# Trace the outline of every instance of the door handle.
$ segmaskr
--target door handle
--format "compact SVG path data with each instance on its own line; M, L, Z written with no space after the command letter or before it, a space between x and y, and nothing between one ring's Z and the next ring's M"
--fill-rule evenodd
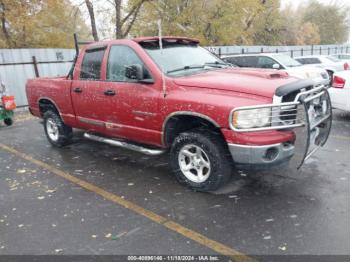
M103 93L107 96L114 96L116 94L114 90L107 90Z
M82 93L82 89L78 87L77 87L72 90L76 93Z

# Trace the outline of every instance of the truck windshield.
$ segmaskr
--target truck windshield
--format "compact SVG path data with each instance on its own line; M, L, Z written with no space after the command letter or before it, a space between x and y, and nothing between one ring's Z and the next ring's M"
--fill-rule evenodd
M302 66L302 64L298 62L298 61L287 55L283 54L274 54L273 57L274 58L280 63L286 67L295 67Z
M164 42L162 51L160 50L158 42L148 42L144 43L140 43L145 50L160 68L164 73L171 75L179 75L195 73L195 72L215 69L219 68L228 67L229 65L211 53L207 50L203 48L193 44L171 43Z

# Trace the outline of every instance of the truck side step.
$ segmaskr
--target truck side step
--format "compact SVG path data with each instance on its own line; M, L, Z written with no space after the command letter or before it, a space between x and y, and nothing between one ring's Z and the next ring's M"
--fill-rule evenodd
M146 155L147 155L155 156L163 154L166 150L158 149L152 149L144 147L129 143L126 142L104 137L89 133L84 133L84 137L91 140L108 144L114 146L116 146L128 149L134 151L142 153Z

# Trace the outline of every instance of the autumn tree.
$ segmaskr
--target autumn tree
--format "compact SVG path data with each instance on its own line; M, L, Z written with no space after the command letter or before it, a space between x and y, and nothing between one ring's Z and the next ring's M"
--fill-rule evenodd
M74 8L69 0L48 0L44 1L38 0L27 1L21 0L0 0L0 9L1 29L0 34L2 41L0 41L0 46L10 48L37 47L73 47L73 39L72 35L76 31L86 35L86 26L81 16L78 8Z
M348 8L341 7L334 4L330 5L325 5L315 1L311 1L305 6L301 6L298 11L303 12L303 22L305 23L309 22L318 27L319 31L320 39L320 44L336 44L343 43L348 40L349 32L349 25L347 19L347 14Z
M183 35L198 38L202 43L211 45L241 43L248 44L252 42L251 38L254 22L266 1L260 0L204 0L200 1L196 0L177 0L165 1L154 1L146 3L142 8L139 19L136 22L131 35L154 35L158 33L157 23L158 19L162 19L162 29L165 35Z
M318 26L310 22L305 22L307 23L302 24L299 31L298 35L296 36L296 40L295 44L298 45L310 45L319 44L321 39L320 38L319 30Z

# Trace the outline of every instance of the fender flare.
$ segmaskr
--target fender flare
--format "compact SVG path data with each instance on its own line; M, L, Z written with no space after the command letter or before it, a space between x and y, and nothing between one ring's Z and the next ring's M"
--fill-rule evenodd
M161 143L162 141L163 146L166 146L165 139L166 131L165 129L168 122L172 117L177 116L194 116L200 118L209 122L215 126L215 127L220 128L220 125L214 120L210 117L204 114L190 111L175 111L166 116L166 117L163 123L162 130L161 135L162 133Z

